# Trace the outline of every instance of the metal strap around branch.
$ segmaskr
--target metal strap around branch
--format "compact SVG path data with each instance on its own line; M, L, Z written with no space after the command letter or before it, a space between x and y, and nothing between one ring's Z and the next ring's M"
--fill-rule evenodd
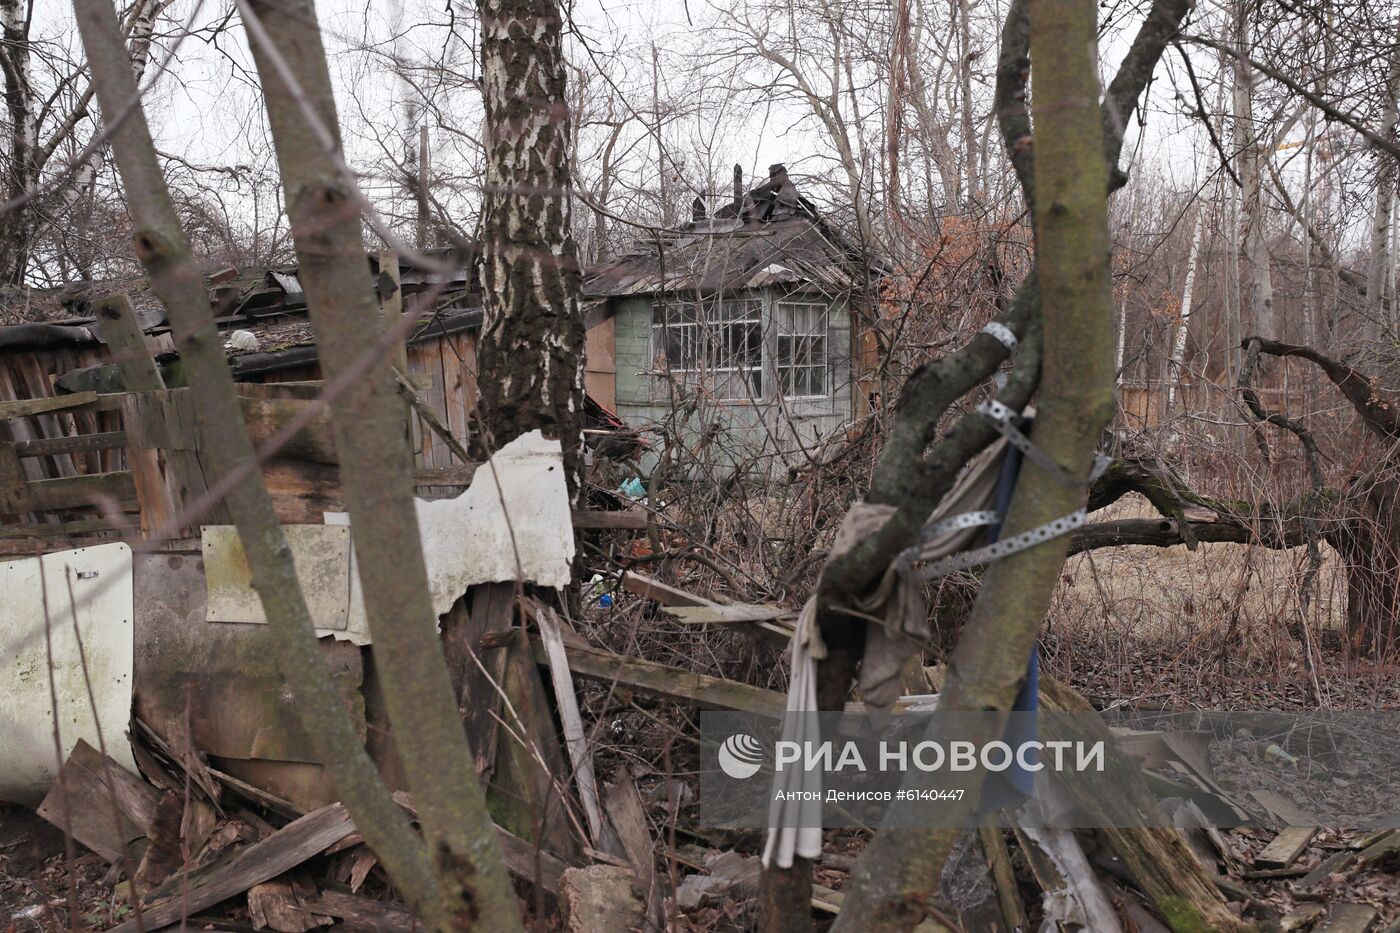
M1078 482L1046 452L1031 441L1015 424L1016 413L1012 409L1000 402L989 398L978 406L977 412L989 421L1009 442L1061 484L1072 488L1077 486Z
M1087 517L1087 508L1082 508L1070 514L1011 537L1002 539L984 547L958 553L921 568L917 573L917 578L924 581L935 579L962 570L970 569L1030 548L1076 529L1083 525Z
M1000 515L994 510L984 510L961 513L940 521L934 525L926 528L920 536L926 541L932 540L952 531L975 527L997 524L1001 519Z
M980 548L951 555L921 568L916 575L918 579L926 581L976 567L1035 546L1079 528L1086 522L1088 511L1085 507L1024 532ZM950 530L999 523L1004 517L993 511L973 511L950 517L927 529L918 543L901 554L898 562L907 568L917 561L930 559L935 553L933 540ZM1097 452L1089 483L1096 481L1112 462L1111 458Z
M992 321L984 326L980 331L995 338L1005 347L1008 352L1014 352L1018 344L1015 334L1006 326L996 321Z

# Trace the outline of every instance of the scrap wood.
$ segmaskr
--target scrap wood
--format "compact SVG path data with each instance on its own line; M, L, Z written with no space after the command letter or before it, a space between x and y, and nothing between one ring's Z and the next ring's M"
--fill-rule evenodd
M249 916L255 930L271 929L281 933L301 933L334 923L328 916L314 913L307 907L316 894L315 886L304 876L287 874L253 886L247 894Z
M1303 877L1295 886L1295 892L1308 890L1327 878L1331 875L1346 870L1356 859L1357 855L1355 851L1344 850L1337 852L1323 860Z
M560 877L569 864L548 852L502 828L496 826L497 840L508 871L519 878L541 886L550 893L558 895ZM417 819L417 810L410 793L403 791L393 792L393 799L413 818Z
M977 832L966 829L959 831L939 876L937 886L931 893L948 905L948 911L961 929L983 931L990 933L1007 933L1002 904Z
M1378 916L1377 909L1367 904L1347 903L1333 904L1329 909L1327 921L1317 928L1318 933L1367 933Z
M630 869L609 865L592 865L581 868L571 868L565 872L561 882L560 897L563 927L569 933L621 933L641 927L646 910L637 895Z
M624 589L638 596L652 600L664 607L685 606L698 607L720 605L714 601L629 570L622 573L619 582Z
M161 796L157 791L80 738L59 772L56 782L37 810L39 816L63 830L110 863L121 861L129 844L149 834L156 818Z
M406 908L355 894L327 888L314 897L303 902L302 909L313 914L328 916L341 920L347 928L378 933L421 933L423 928Z
M601 848L612 851L616 848L615 840L609 839L603 816L592 759L582 721L559 621L551 609L532 601L556 700L556 706L563 728L565 743L592 840Z
M758 640L781 647L789 644L795 626L796 614L783 608L742 605L716 605L696 607L663 607L664 612L687 624L704 625L720 624L730 626Z
M990 875L1007 929L1015 931L1027 929L1028 922L1023 909L1013 866L1006 842L1001 829L990 826L984 826L978 829L982 848L990 871Z
M142 919L146 930L158 929L250 889L300 865L354 831L354 826L342 805L332 804L309 813L270 836L251 845L223 864L212 868L197 880L191 879L188 891L178 891L144 909ZM134 919L113 928L112 933L136 933L139 924Z
M1110 900L1092 869L1076 836L1070 830L1049 828L1049 813L1068 805L1068 796L1059 785L1051 784L1049 795L1033 797L1020 811L1031 816L1017 828L1017 836L1043 892L1043 908L1047 917L1063 925L1076 924L1095 933L1121 933L1122 928Z
M665 922L661 881L655 870L654 843L640 795L633 781L624 769L617 779L606 786L606 804L609 820L629 863L646 906L648 929L659 931L665 929Z
M214 780L202 755L194 749L185 735L172 736L172 742L168 743L138 716L133 716L132 720L136 727L132 732L133 747L138 747L144 742L152 756L165 765L179 770L191 782L193 790L204 795L220 815L224 813L220 804L221 795L219 787ZM182 780L175 787L183 787ZM179 745L179 752L174 748Z
M781 693L729 680L696 673L654 662L630 658L593 647L566 645L569 666L575 675L604 683L616 683L641 692L666 698L689 700L712 708L749 712L778 714L785 710L787 698ZM538 636L531 637L536 660L543 665L548 663L547 654Z
M1281 794L1272 791L1260 789L1251 789L1249 794L1273 816L1279 820L1281 826L1298 827L1316 827L1322 825L1321 819L1297 806L1293 801Z
M1318 831L1317 827L1286 827L1254 858L1254 865L1261 869L1285 869L1290 867L1306 848Z
M1243 867L1233 853L1220 830L1211 822L1197 804L1189 800L1178 800L1173 808L1169 810L1173 825L1179 830L1208 871L1215 871L1220 863L1224 864L1227 873L1232 874L1242 871ZM1217 886L1221 886L1221 878L1217 876ZM1164 811L1169 802L1163 801Z
M1357 856L1358 864L1366 866L1391 854L1400 853L1400 832L1392 831L1363 849Z
M1327 911L1325 905L1314 903L1302 905L1283 917L1280 922L1280 930L1284 933L1294 933L1309 927L1324 916Z
M619 579L622 588L635 595L657 602L667 613L692 624L729 624L757 638L784 646L791 638L792 624L783 624L784 621L795 620L797 613L785 608L720 602L630 571L624 571Z
M650 517L647 512L640 510L606 511L597 510L574 510L572 514L573 527L577 530L584 529L629 530L641 530L646 528Z
M1142 815L1160 813L1160 807L1134 769L1127 767L1111 767L1100 776L1088 771L1066 786L1078 806L1096 817L1101 833L1122 862L1136 884L1160 910L1167 903L1179 911L1193 912L1205 927L1228 931L1242 929L1246 925L1228 909L1211 873L1206 872L1180 834L1170 827L1134 825ZM1048 675L1041 680L1041 703L1046 710L1093 713L1093 708L1077 692ZM1096 738L1104 740L1112 757L1121 757L1105 726L1100 725Z

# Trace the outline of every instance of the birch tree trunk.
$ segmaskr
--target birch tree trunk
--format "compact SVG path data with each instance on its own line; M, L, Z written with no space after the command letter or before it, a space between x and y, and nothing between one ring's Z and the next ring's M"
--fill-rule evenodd
M568 163L571 123L567 105L560 8L554 0L479 0L482 86L485 110L486 173L482 222L482 285L487 319L477 354L481 379L479 409L488 444L495 448L536 427L562 443L572 492L578 489L583 425L584 324L579 304L581 269L571 226L571 179Z
M1375 341L1385 328L1393 325L1393 295L1390 279L1392 261L1390 245L1393 222L1393 207L1396 191L1396 160L1391 154L1378 150L1376 199L1371 232L1369 273L1367 281L1365 337L1369 341ZM1383 116L1378 135L1389 140L1394 139L1400 115L1397 99L1400 94L1400 45L1391 52Z
M1275 316L1270 259L1265 226L1265 207L1262 200L1261 165L1267 154L1263 151L1264 137L1256 125L1253 111L1254 73L1247 60L1251 51L1250 14L1251 4L1244 0L1235 0L1232 43L1239 54L1232 56L1233 80L1233 143L1241 186L1239 227L1240 287L1240 314L1246 328L1255 333L1281 336Z
M1192 312L1193 290L1196 273L1204 216L1204 207L1200 207L1198 211L1190 246L1185 273L1179 324L1169 359L1168 390L1165 415L1169 415L1174 405L1181 377L1186 346L1189 335L1189 326Z
M62 215L70 220L70 225L86 230L91 221L91 206L96 183L103 164L106 145L95 149L73 170L71 179L61 193ZM128 15L126 30L128 34L127 44L133 76L138 86L149 63L151 43L155 25L161 13L172 4L175 0L143 0L132 8ZM76 270L80 278L86 280L92 277L91 257L75 257ZM100 124L94 129L100 133Z
M30 192L37 180L37 103L31 72L31 48L29 38L29 5L23 0L0 0L0 29L3 33L3 44L0 48L0 69L3 69L5 102L10 125L9 154L9 170L5 186L6 200L12 200ZM22 283L28 267L35 215L30 204L13 205L0 216L0 284L18 285Z

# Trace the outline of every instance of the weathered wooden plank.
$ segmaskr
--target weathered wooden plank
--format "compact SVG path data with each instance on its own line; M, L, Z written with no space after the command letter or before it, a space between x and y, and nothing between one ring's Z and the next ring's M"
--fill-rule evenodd
M580 800L584 808L590 835L595 845L603 846L606 831L593 762L579 708L558 619L548 607L535 604L535 615L543 643L556 699L556 707L564 733L566 748L569 755Z
M664 606L713 606L717 604L708 599L648 577L628 571L623 574L620 581L623 588L635 595L654 600Z
M446 352L444 341L436 341L423 344L424 349L428 350L427 361L427 371L431 382L422 396L442 427L445 437L440 435L435 444L431 461L422 465L434 467L445 467L453 463L453 451L446 439L453 436L447 424L447 415L444 364L443 358Z
M1341 903L1330 906L1327 920L1317 929L1319 933L1366 933L1378 917L1378 912L1376 908L1366 904L1348 903Z
M1288 868L1301 854L1318 831L1317 827L1286 827L1254 858L1254 865L1261 869L1279 869Z
M511 630L515 616L515 585L511 581L474 585L464 597L458 600L442 620L443 651L469 736L478 774L489 779L494 765L499 733L498 711L502 701L497 687L504 677L507 655L505 651L480 652L477 647L482 638L492 635L507 635Z
M15 354L11 362L17 374L26 385L24 396L31 398L51 397L57 395L49 368L52 361L47 358L41 359L37 352ZM34 420L40 430L40 436L49 437L67 436L77 432L68 415L61 411L35 415ZM47 460L55 476L71 476L80 473L71 456L63 454L51 455Z
M1360 852L1357 857L1360 864L1366 865L1379 860L1393 854L1400 853L1400 831L1393 831L1375 841Z
M39 398L31 398L0 402L0 420L7 420L86 406L97 402L99 397L97 392L81 392L67 395Z
M1306 890L1325 880L1329 875L1343 871L1356 859L1357 853L1349 850L1342 850L1334 853L1322 861L1297 882L1295 886L1297 890Z
M303 933L334 923L326 916L307 907L316 897L316 888L304 872L294 872L253 886L247 893L248 914L256 930L268 929L281 933Z
M113 432L87 433L69 437L49 438L41 438L14 442L14 449L21 458L44 456L61 453L86 453L127 447L127 433L121 430Z
M469 389L467 382L470 377L461 350L461 334L452 334L442 339L443 348L442 357L445 390L444 399L446 422L451 434L465 445L471 435L470 421L472 406L468 401Z
M36 511L69 509L93 506L105 501L125 502L136 498L135 484L130 470L110 473L80 475L35 481L28 484L29 507Z
M423 410L414 405L414 413L409 419L416 452L415 466L428 467L433 465L432 452L435 445L439 442L436 434L424 419ZM428 362L423 344L414 344L408 348L407 361L406 380L416 393L421 392L430 382L428 375Z
M301 908L310 914L330 916L342 921L346 929L357 931L372 931L376 933L421 933L423 927L417 923L411 913L401 906L380 901L359 895L332 889L324 889L316 896L302 902Z
M250 398L240 398L240 405L250 439L256 449L268 443L294 419L303 415L316 402L299 399ZM338 464L329 412L323 409L302 429L274 454L282 458L329 464Z
M209 872L189 888L144 909L142 919L146 930L158 929L243 892L300 865L353 832L354 826L342 805L332 804L309 813L270 836L253 844L225 864ZM134 919L112 928L111 933L136 933L140 923Z
M39 539L97 534L140 527L136 517L116 516L118 517L82 520L53 524L13 525L0 528L0 540Z
M15 444L0 442L0 514L17 515L30 510L30 497L27 480Z
M195 408L192 395L187 391L176 391L165 394L164 407L166 425L171 434L171 444L166 450L165 459L170 471L172 491L183 512L207 493L212 475L201 458L202 447L198 414ZM197 520L209 524L232 524L232 517L225 502L217 502L208 508Z
M37 810L39 816L66 832L109 862L117 862L125 855L128 844L150 832L160 795L154 788L102 754L83 740L79 740L60 771L55 785Z
M398 255L395 250L387 249L379 252L378 258L380 274L380 293L384 296L381 301L383 327L386 332L401 323L403 314L403 295L401 285L401 269ZM401 371L407 372L407 345L406 339L397 341L394 352L394 365Z
M114 295L100 301L94 306L97 326L122 374L123 384L130 393L148 393L164 391L165 384L129 301L125 295ZM130 451L128 462L141 508L141 527L143 535L150 536L170 523L175 513L175 505L161 469L158 451L134 446Z
M236 383L236 392L241 397L269 399L294 399L313 400L319 398L324 391L324 382L320 380L273 382L262 383L250 382Z
M138 392L158 391L165 388L159 369L147 344L144 333L127 296L123 294L115 294L99 300L94 306L95 322L100 335L108 345L111 361L119 366L125 388L129 391Z
M566 862L497 826L497 837L507 869L513 874L542 887L551 894L558 894L560 878L569 866Z
M649 514L640 510L618 511L575 510L572 514L573 526L577 529L638 530L647 528Z
M764 713L780 713L785 709L787 698L781 693L653 662L625 657L595 648L572 644L566 647L571 671L577 676L607 683L615 682L645 693L673 699L690 700L711 708ZM548 663L544 648L537 636L531 639L537 661L542 664Z

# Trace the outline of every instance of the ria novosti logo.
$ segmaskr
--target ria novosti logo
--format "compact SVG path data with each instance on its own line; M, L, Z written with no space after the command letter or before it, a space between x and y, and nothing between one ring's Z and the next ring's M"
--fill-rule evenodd
M717 757L720 768L729 778L742 780L754 776L761 768L764 757L762 744L751 735L744 733L736 733L729 736L720 746Z

